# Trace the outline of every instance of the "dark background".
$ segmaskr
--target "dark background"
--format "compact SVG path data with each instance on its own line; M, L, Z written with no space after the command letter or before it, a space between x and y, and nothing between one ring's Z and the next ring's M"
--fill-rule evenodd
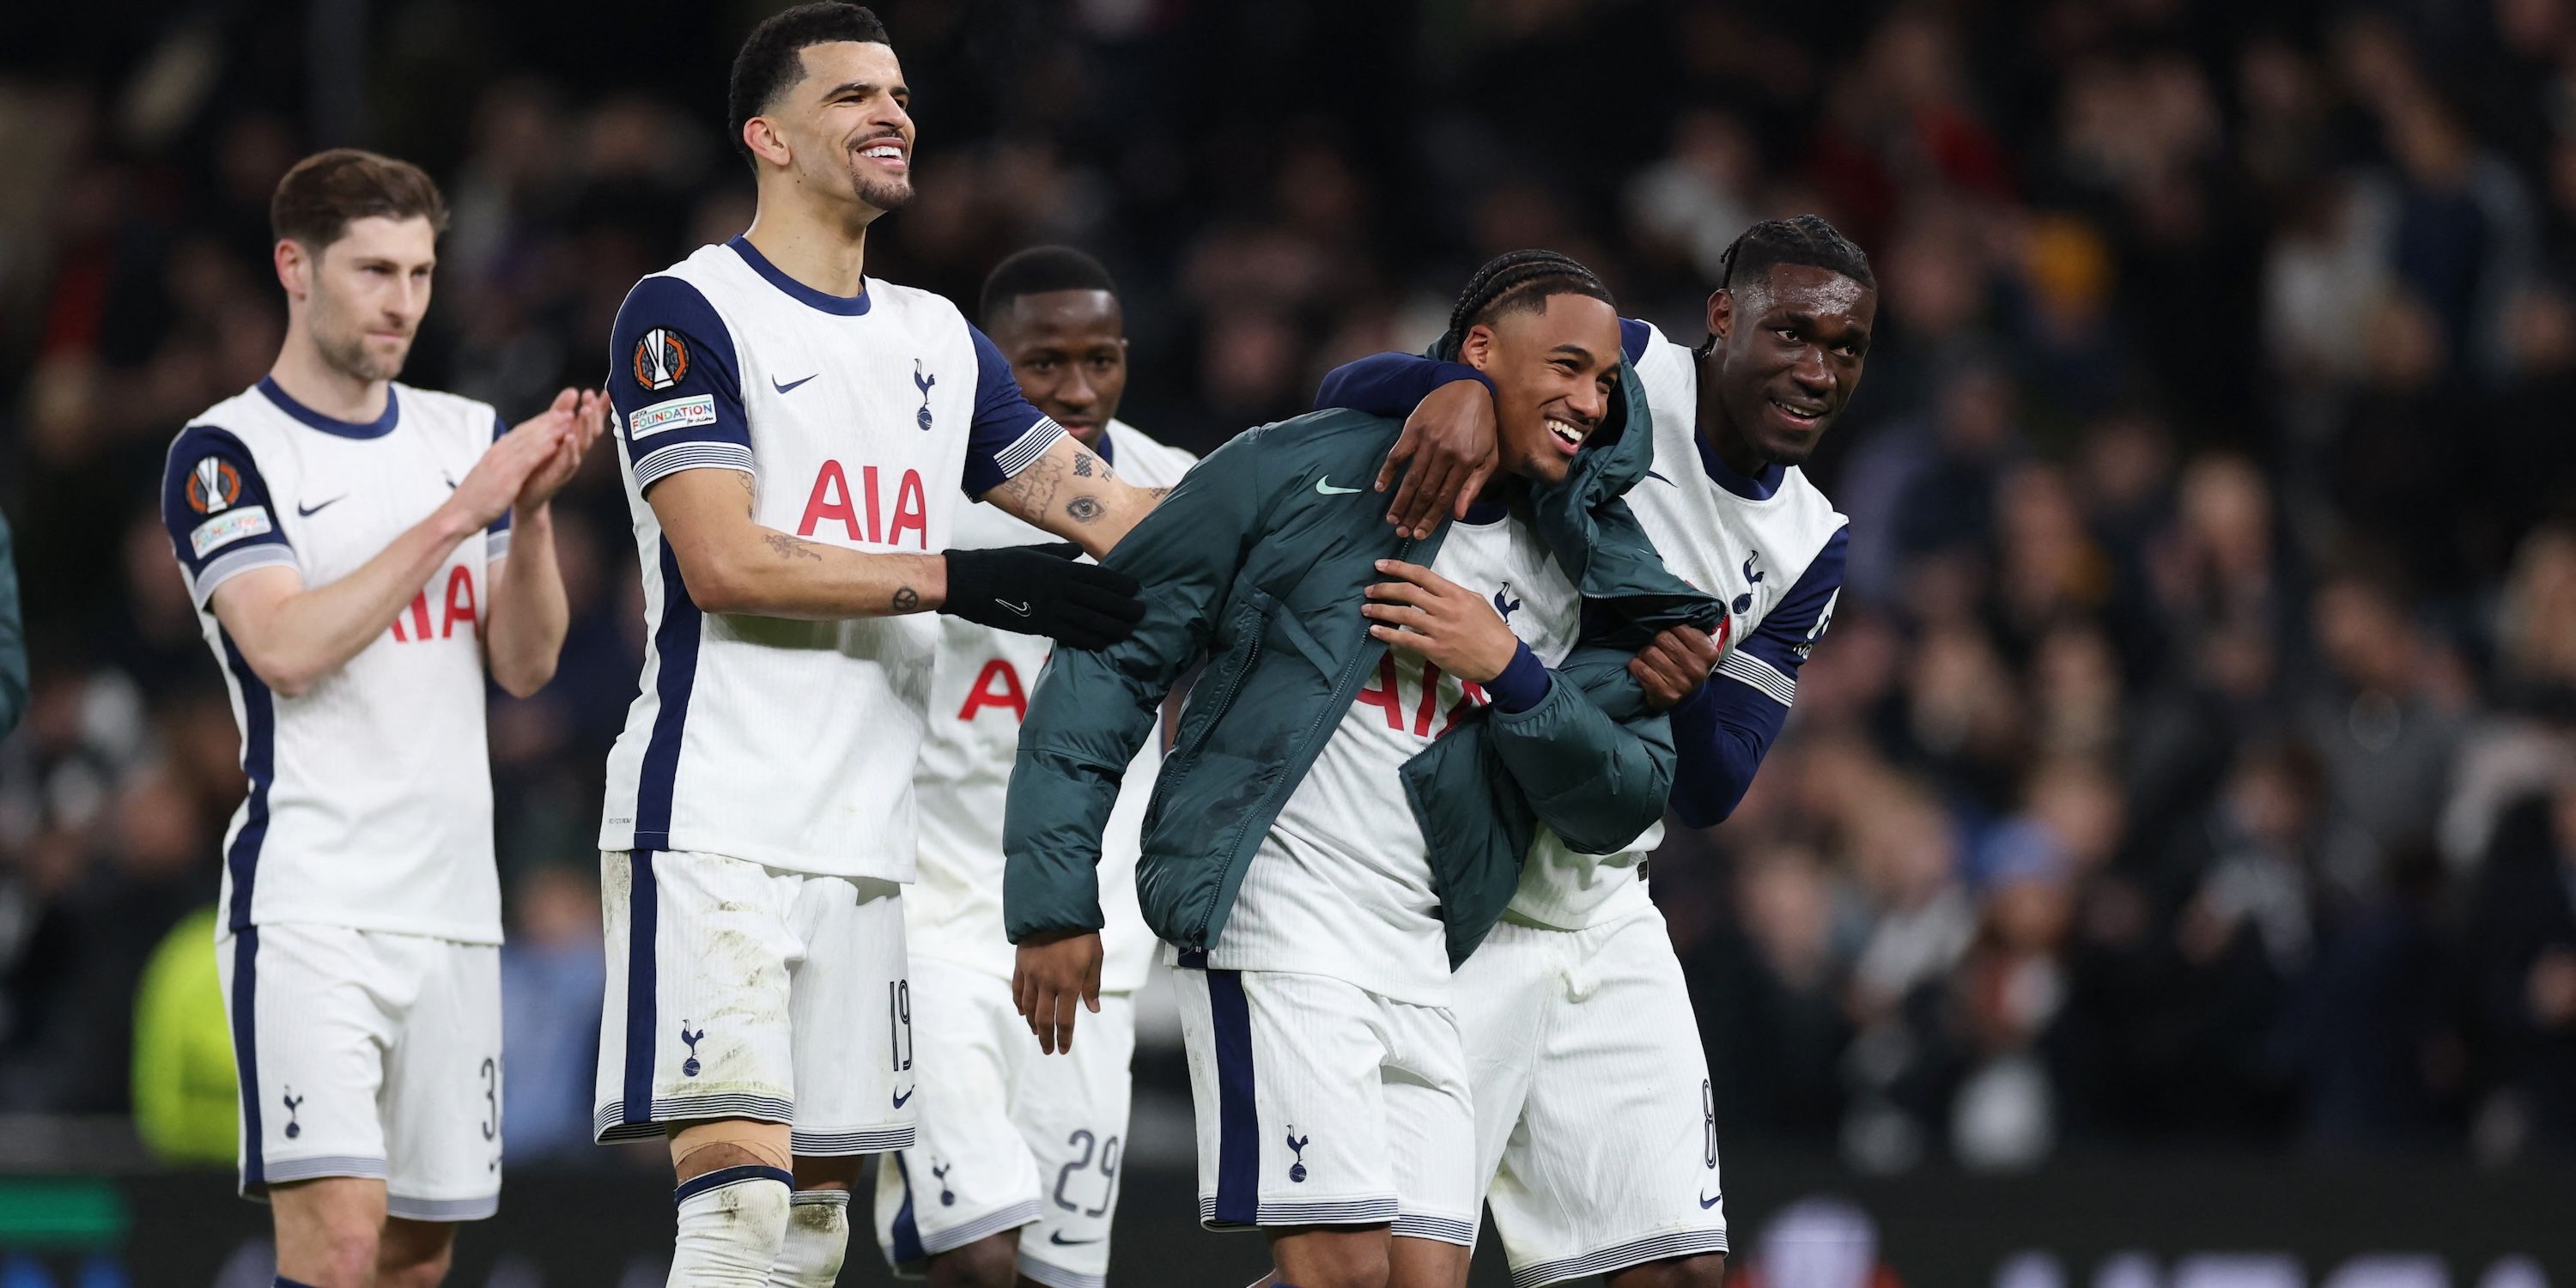
M1333 362L1428 340L1469 269L1496 251L1549 245L1595 266L1629 312L1694 341L1723 247L1753 218L1822 212L1873 254L1884 297L1867 382L1811 471L1854 521L1849 583L1783 740L1734 821L1670 841L1653 866L1711 1057L1733 1191L1792 1197L1756 1168L1865 1190L1906 1282L1954 1282L1960 1262L1893 1233L1964 1174L1997 1200L1942 1227L1971 1249L2099 1239L2072 1224L2170 1211L2174 1282L2198 1236L2253 1245L2242 1208L2184 1202L2236 1183L2283 1195L2282 1240L2320 1280L2345 1254L2444 1245L2459 1184L2576 1198L2576 436L2576 16L2559 0L2251 4L2160 0L1804 5L1624 1L922 3L881 5L917 98L919 199L871 236L870 272L971 301L992 262L1041 240L1084 246L1118 274L1134 342L1129 421L1193 449L1300 409ZM559 385L602 378L608 320L633 280L747 223L751 187L719 124L731 51L768 5L316 2L17 6L0 48L0 497L16 530L37 690L27 725L0 747L0 1107L10 1167L49 1172L150 1167L129 1130L132 1003L148 954L215 891L218 838L241 790L231 719L153 511L163 447L186 418L260 376L283 327L264 218L275 177L312 147L361 143L423 163L454 206L430 319L405 378L533 414ZM492 737L506 890L511 1221L542 1229L548 1174L622 1165L615 1191L649 1195L654 1164L586 1144L598 929L592 839L604 751L634 690L641 610L615 465L603 455L558 505L575 622L559 678L533 700L494 699ZM1165 1026L1145 1026L1131 1207L1187 1188L1186 1080ZM2296 1191L2344 1174L2426 1203L2419 1224L2316 1242ZM1133 1255L1221 1246L1156 1212ZM134 1206L220 1200L220 1184L138 1181ZM625 1236L649 1245L664 1215L640 1198Z

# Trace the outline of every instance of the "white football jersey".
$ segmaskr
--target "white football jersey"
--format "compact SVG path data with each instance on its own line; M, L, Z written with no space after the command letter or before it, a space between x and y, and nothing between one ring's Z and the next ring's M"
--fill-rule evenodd
M1846 520L1797 467L1775 466L1757 479L1739 475L1706 451L1697 430L1698 367L1694 352L1639 322L1625 321L1622 336L1654 413L1655 468L1624 497L1671 571L1705 592L1725 597L1730 611L1730 647L1711 685L1742 685L1785 708L1795 700L1795 674L1813 643L1828 628L1839 591ZM1510 912L1547 926L1574 930L1625 916L1649 902L1638 868L1664 838L1660 821L1620 854L1606 858L1575 853L1544 828L1527 861Z
M942 616L926 733L913 783L920 803L920 870L904 902L910 951L1008 979L1016 961L1002 918L1003 826L1008 783L1028 702L1053 641ZM1158 732L1131 761L1103 837L1099 876L1105 955L1102 988L1127 993L1144 985L1155 938L1141 920L1134 878L1142 816L1162 765L1165 747ZM1120 421L1110 422L1098 451L1128 482L1159 488L1176 484L1197 458L1159 443ZM953 547L982 549L1050 542L1056 538L995 507L975 504L958 515Z
M755 523L847 550L934 555L951 545L956 509L1034 462L1064 431L1025 402L1001 354L941 296L869 278L858 297L833 297L794 281L739 236L639 282L614 324L610 388L643 581L648 645L638 695L610 757L600 847L713 852L795 872L909 882L914 875L916 826L912 780L928 705L941 625L929 614L812 622L706 612L693 602L645 492L665 475L712 467L751 475Z
M1465 710L1490 701L1482 687L1445 674L1415 653L1389 650L1294 791L1251 860L1224 928L1206 958L1213 968L1311 973L1341 979L1393 1000L1420 1005L1445 1005L1451 975L1425 839L1399 778L1402 766L1448 730ZM1577 642L1582 600L1538 535L1516 515L1454 522L1432 565L1434 572L1490 601L1541 663L1554 668Z
M460 544L385 632L299 697L277 693L259 679L212 611L211 596L225 580L258 567L293 567L309 589L345 578L441 505L502 429L491 405L393 383L382 416L366 425L341 421L306 408L265 378L260 384L205 411L174 438L165 467L162 512L237 719L249 792L227 827L222 899L229 929L300 922L424 935L483 945L501 942L485 717L486 673L481 634L492 563L506 552L507 517Z

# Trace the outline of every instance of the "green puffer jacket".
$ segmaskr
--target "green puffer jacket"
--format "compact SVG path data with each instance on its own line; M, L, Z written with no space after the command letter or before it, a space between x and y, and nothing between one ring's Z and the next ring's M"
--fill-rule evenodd
M1010 937L1102 926L1095 865L1124 768L1155 727L1162 698L1188 667L1205 660L1146 815L1137 881L1145 920L1161 938L1186 950L1213 946L1257 847L1384 653L1360 610L1382 557L1432 564L1449 525L1420 542L1397 538L1368 484L1401 429L1399 420L1327 410L1246 432L1203 460L1104 561L1143 583L1147 614L1132 638L1101 652L1057 649L1037 686L1023 727L1006 810L1005 916ZM1582 852L1615 853L1663 814L1675 757L1666 719L1650 709L1625 664L1658 630L1684 622L1714 631L1724 608L1671 574L1620 497L1652 464L1651 415L1634 372L1624 366L1610 417L1579 451L1564 483L1532 490L1530 520L1584 599L1585 632L1540 703L1518 714L1484 706L1403 766L1403 786L1427 844L1453 968L1483 939L1512 897L1522 860L1543 823Z

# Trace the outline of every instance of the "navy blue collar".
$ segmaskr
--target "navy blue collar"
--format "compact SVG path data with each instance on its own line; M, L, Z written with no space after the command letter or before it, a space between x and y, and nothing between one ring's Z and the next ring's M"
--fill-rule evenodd
M1786 466L1776 462L1768 463L1758 475L1749 477L1736 471L1719 457L1703 435L1694 430L1693 435L1705 472L1710 479L1729 492L1749 500L1768 500L1775 494L1785 479Z
M1486 526L1507 518L1510 513L1510 498L1506 495L1487 494L1480 496L1470 503L1460 522L1473 526Z
M395 428L399 419L399 406L396 390L389 384L384 411L372 422L350 422L328 416L297 401L271 378L264 376L256 387L280 409L309 427L344 438L371 439L384 436Z
M823 312L841 316L861 316L869 312L870 302L863 283L859 294L848 297L832 295L801 283L766 259L745 237L737 235L726 243L755 271L784 293L804 304Z

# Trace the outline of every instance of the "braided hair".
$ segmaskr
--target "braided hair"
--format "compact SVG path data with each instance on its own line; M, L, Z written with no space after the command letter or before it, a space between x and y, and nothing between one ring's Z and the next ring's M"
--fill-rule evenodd
M1867 255L1823 218L1809 213L1782 220L1765 220L1748 227L1722 254L1720 289L1731 288L1733 279L1739 272L1749 279L1781 263L1823 268L1875 290L1875 278Z
M1439 349L1445 356L1456 357L1470 328L1489 323L1511 312L1542 310L1548 297L1571 294L1596 299L1616 307L1616 302L1605 284L1587 267L1569 256L1543 249L1526 249L1503 254L1482 265L1471 277L1454 306Z

